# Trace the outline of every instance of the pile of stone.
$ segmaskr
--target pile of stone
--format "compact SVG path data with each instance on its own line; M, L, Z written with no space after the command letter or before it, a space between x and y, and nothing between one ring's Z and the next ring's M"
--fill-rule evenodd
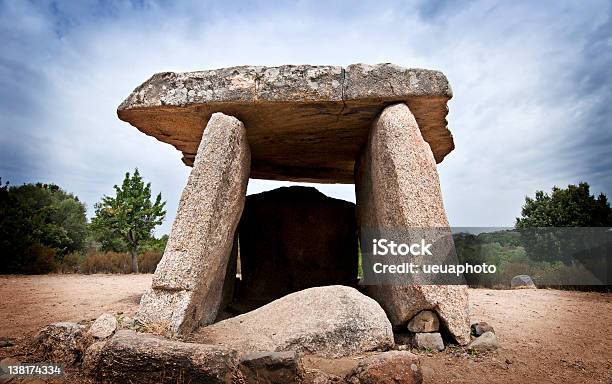
M331 286L308 289L289 295L251 312L203 328L189 338L171 338L135 331L141 327L131 320L104 313L90 327L72 323L58 323L50 325L41 330L33 345L33 351L40 359L63 363L70 367L78 367L98 383L174 383L178 381L197 383L314 383L333 374L305 365L303 356L315 355L331 360L356 355L364 357L338 379L346 383L378 383L400 377L402 383L420 383L422 379L419 358L408 351L392 351L394 344L391 324L379 304L353 288L341 286Z
M425 350L438 351L444 350L444 343L440 332L440 322L436 313L430 310L426 310L420 312L409 321L407 325L407 328L409 332L413 333L413 343L414 347Z
M499 343L496 336L494 328L485 322L479 322L471 325L471 333L475 338L467 347L468 351L469 350L480 352L489 351L499 348Z

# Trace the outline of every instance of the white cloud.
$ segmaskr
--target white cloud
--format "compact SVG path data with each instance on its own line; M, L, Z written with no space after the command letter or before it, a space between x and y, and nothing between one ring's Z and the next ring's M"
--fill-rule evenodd
M525 196L537 190L584 180L590 181L597 191L611 192L610 159L599 159L599 168L590 167L595 157L608 155L612 147L609 118L600 126L592 126L597 114L612 115L605 105L610 103L610 53L603 51L594 70L586 50L596 40L610 41L609 2L590 2L588 7L573 3L497 3L483 2L420 4L407 5L403 2L338 4L299 2L293 5L228 3L221 5L145 3L144 7L122 4L109 9L96 4L34 7L28 3L10 2L0 12L3 40L10 40L1 55L3 91L0 98L6 107L17 95L33 108L2 108L0 175L16 183L31 181L53 181L82 198L90 207L130 170L136 167L168 201L168 218L160 232L168 232L189 169L181 165L179 152L118 120L114 109L131 90L155 72L192 70L246 64L272 65L305 63L347 65L354 62L392 62L409 67L423 67L444 70L456 94L450 104L449 126L455 135L456 149L439 167L450 223L457 226L512 225ZM319 186L324 193L354 201L353 186ZM595 71L609 71L603 78L609 87L586 87L581 82ZM274 182L251 181L249 193L280 185ZM25 71L35 74L17 82L11 80ZM594 143L580 135L600 135Z

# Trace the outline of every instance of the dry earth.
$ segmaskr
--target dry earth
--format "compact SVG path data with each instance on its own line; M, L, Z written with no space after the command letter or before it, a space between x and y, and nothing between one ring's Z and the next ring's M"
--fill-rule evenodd
M471 317L473 321L486 321L493 326L503 348L485 355L472 355L459 348L448 348L442 353L420 353L426 383L612 383L612 294L588 293L551 290L521 290L517 291L470 289ZM0 276L0 337L9 337L18 341L32 337L39 328L51 322L64 321L89 321L104 312L121 312L132 317L137 308L140 295L150 285L151 275L48 275L44 276ZM1 348L0 358L7 356L11 348Z

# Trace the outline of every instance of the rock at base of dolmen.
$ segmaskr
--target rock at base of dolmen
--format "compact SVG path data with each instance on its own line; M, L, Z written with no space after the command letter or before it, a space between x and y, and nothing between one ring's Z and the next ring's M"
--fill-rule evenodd
M478 351L486 351L493 350L499 348L499 343L494 332L489 331L484 333L477 338L469 344L468 349Z
M239 363L237 353L233 350L218 346L195 344L169 340L161 337L128 330L121 330L116 333L104 346L98 353L96 367L94 373L98 382L107 383L131 383L135 384L156 383L189 383L196 384L231 383L237 371Z
M112 314L104 313L94 321L87 333L96 339L104 339L109 337L117 330L118 324L116 317Z
M342 286L328 286L308 289L291 294L245 314L202 328L192 338L198 342L224 345L242 352L271 351L294 351L315 354L328 357L339 357L367 351L390 349L394 344L392 327L383 310L378 303L353 288Z
M443 340L440 333L436 332L434 333L418 333L414 335L414 340L413 342L415 347L419 349L429 350L436 351L444 351L444 345Z
M46 361L62 363L69 365L80 363L83 354L90 342L90 338L87 332L87 327L79 324L67 322L60 322L47 325L40 331L34 340L32 346L34 351L41 354L42 358Z
M494 328L486 322L479 322L471 325L471 331L472 335L478 337L485 333L486 332L490 332L495 333Z
M384 109L371 128L369 138L356 168L356 191L358 224L362 232L371 231L384 234L388 230L398 230L414 237L414 242L429 236L427 242L435 243L442 240L442 244L448 252L439 252L442 259L435 262L448 263L447 257L455 255L449 226L444 209L436 164L428 142L424 141L414 116L406 104L395 104ZM466 345L470 340L470 326L468 312L468 294L466 285L407 284L375 284L366 286L366 293L381 304L395 328L405 327L409 320L423 310L435 310L442 324L459 344ZM362 238L361 243L363 248L367 241Z
M208 324L214 321L221 305L223 285L237 227L243 209L250 168L250 151L244 125L236 118L219 113L214 113L206 126L190 176L183 192L164 254L154 273L151 289L144 294L136 319L154 330L166 330L172 333L188 333L201 324Z
M295 351L286 351L284 352L256 352L243 355L240 359L240 373L245 384L296 384L302 382L304 371L300 357Z
M346 382L353 384L418 384L422 383L422 376L419 359L415 354L407 351L389 351L368 357L362 360L354 371L346 377Z
M511 288L514 289L533 289L537 288L530 276L526 275L517 275L511 279Z
M407 327L409 331L414 333L433 332L437 332L439 329L439 321L438 317L435 312L429 311L421 311L415 316L410 320Z

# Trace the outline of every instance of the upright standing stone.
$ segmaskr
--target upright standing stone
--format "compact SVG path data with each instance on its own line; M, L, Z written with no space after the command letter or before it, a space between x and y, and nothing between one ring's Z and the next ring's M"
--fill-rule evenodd
M243 210L250 167L250 151L244 126L238 119L216 112L211 117L204 131L187 185L182 194L178 210L163 257L156 269L151 288L142 298L137 317L140 322L177 333L188 333L202 324L208 324L214 321L220 306L223 286L236 228Z
M414 116L404 103L386 107L371 127L369 138L356 167L356 191L358 224L362 232L373 229L378 232L398 230L406 232L418 242L422 236L429 236L428 242L442 241L449 252L453 249L449 226L444 210L435 159L428 143L424 141ZM395 327L405 326L410 319L422 310L434 310L453 337L461 344L467 344L470 340L467 287L463 285L421 285L379 284L367 286L367 293L381 304ZM366 246L362 237L362 247Z

